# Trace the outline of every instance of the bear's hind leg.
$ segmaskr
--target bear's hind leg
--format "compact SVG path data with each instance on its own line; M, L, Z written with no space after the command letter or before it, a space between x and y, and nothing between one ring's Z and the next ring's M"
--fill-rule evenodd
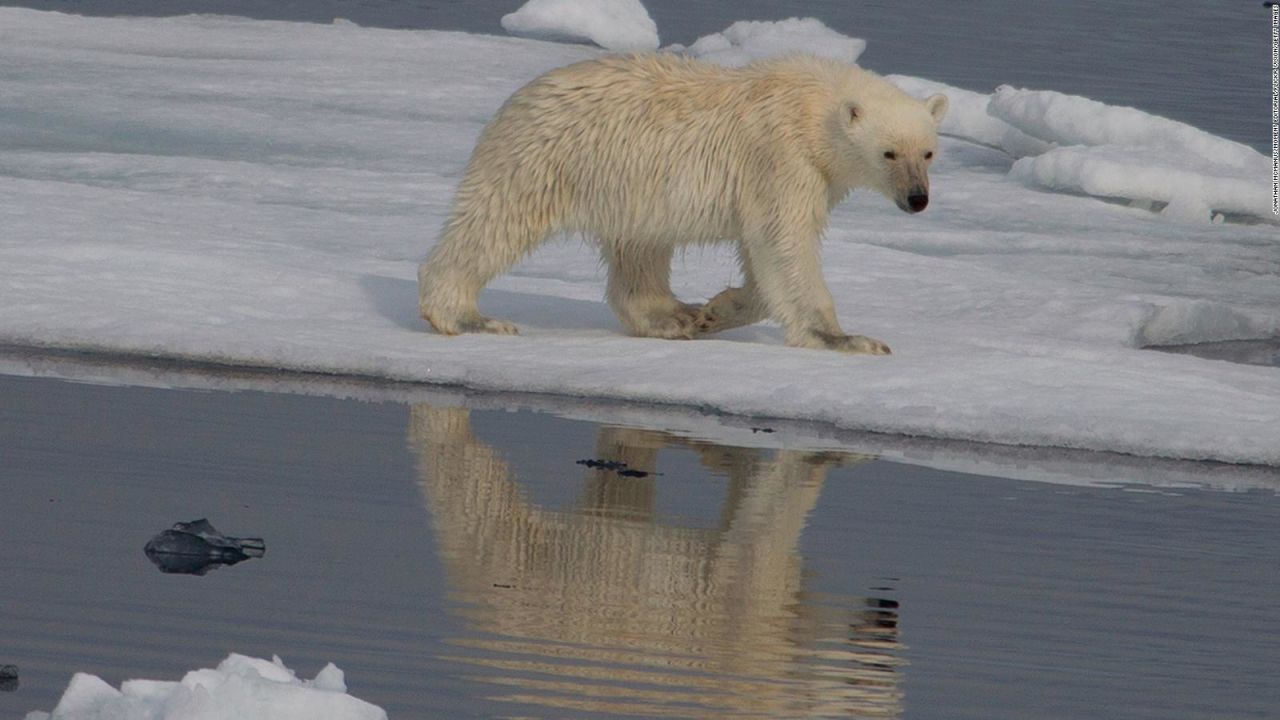
M430 259L419 267L420 313L436 332L447 335L455 335L465 333L486 333L506 335L519 334L516 326L510 322L488 318L480 313L476 304L480 290L488 281L480 282L473 273L443 266Z
M701 306L683 303L670 290L669 279L673 248L669 246L640 246L606 241L602 250L603 257L608 266L607 300L627 331L636 336L672 339L689 339L698 334L695 325Z
M516 326L509 322L486 317L479 312L477 305L479 293L493 278L507 270L542 241L548 234L546 225L534 225L494 218L504 213L471 213L454 216L447 225L440 240L419 269L419 302L421 315L437 332L448 335L464 333L518 334Z

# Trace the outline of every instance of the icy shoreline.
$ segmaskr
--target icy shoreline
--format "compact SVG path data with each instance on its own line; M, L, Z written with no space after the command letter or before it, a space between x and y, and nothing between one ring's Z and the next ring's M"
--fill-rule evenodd
M226 392L247 392L328 397L372 403L405 403L484 410L527 411L600 424L652 429L727 446L770 449L797 448L864 454L882 459L948 471L1055 484L1106 487L1133 485L1160 487L1202 487L1228 491L1252 489L1280 490L1280 467L1165 459L1106 452L1032 446L1010 446L839 429L812 421L717 414L686 405L660 405L515 391L478 392L462 387L388 381L371 377L300 372L114 354L32 350L0 346L0 375L58 379L98 385Z
M1143 456L1280 466L1280 372L1141 350L1146 345L1260 338L1280 335L1280 238L1274 225L1210 224L1194 202L1184 204L1197 223L1075 195L1090 173L1113 176L1090 155L1010 176L1011 156L959 139L945 138L934 174L935 203L920 217L905 217L882 198L859 192L835 212L824 248L825 271L848 330L881 337L895 349L890 358L855 358L782 347L778 330L768 324L685 343L625 338L603 301L603 279L594 252L576 240L550 243L484 294L482 309L520 324L520 338L435 336L416 318L414 277L417 263L437 234L457 176L483 123L513 89L545 69L598 54L593 48L500 37L196 17L165 19L97 19L0 8L1 52L14 102L0 121L0 188L10 200L0 211L0 342L354 375L473 388L691 406L713 412L817 422L839 429L1005 444L1111 451ZM687 299L706 298L737 279L728 251L707 249L677 262L676 290ZM1148 154L1122 155L1168 180ZM1019 132L1048 130L1023 114ZM1032 188L1022 176L1049 178Z

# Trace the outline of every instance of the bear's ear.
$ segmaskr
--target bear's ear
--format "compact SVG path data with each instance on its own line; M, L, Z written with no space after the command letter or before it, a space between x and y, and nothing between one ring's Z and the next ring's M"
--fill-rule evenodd
M939 125L944 117L949 106L949 102L946 96L941 94L935 94L926 99L925 104L926 108L933 118L935 125Z

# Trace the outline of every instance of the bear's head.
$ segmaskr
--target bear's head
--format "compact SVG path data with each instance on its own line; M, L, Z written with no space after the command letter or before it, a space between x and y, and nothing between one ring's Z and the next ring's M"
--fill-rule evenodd
M906 212L915 213L926 208L929 198L929 182L928 171L937 150L937 129L948 108L948 100L944 95L936 94L921 102L882 81L871 88L866 87L842 103L839 111L837 141L843 144L843 152L854 180L852 184L877 190Z

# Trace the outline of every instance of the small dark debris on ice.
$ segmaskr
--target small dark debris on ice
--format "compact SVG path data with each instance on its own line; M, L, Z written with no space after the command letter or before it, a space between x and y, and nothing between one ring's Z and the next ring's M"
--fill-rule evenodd
M7 664L5 665L0 665L0 692L14 692L19 686L18 669L16 665Z
M767 434L776 432L773 428L767 427L751 427L752 434L761 433L765 433Z
M661 475L661 473L651 473L646 471L630 468L625 462L610 460L585 459L576 461L576 464L583 465L590 468L611 471L623 477L634 478L642 478L651 475Z
M144 547L145 554L162 572L184 574L203 575L210 570L225 565L232 565L248 559L262 557L265 553L265 544L262 538L239 538L223 535L204 518L190 522L177 522L172 529L163 531L151 539Z

